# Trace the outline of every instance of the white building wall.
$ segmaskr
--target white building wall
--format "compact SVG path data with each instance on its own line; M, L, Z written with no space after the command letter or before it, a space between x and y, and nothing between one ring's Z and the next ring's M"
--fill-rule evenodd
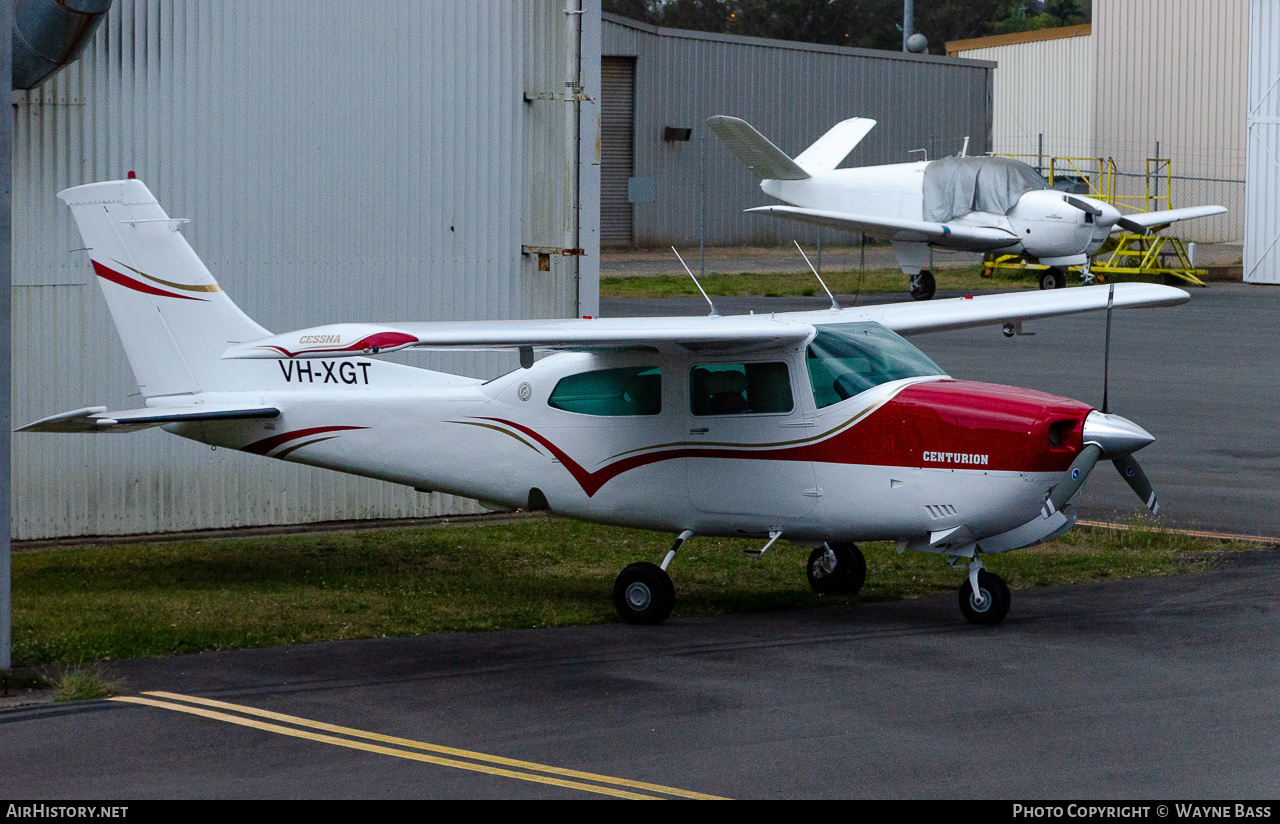
M1093 39L1087 35L962 50L957 53L960 57L998 62L993 75L993 152L1032 157L1039 153L1043 135L1043 151L1049 157L1093 157L1094 74Z
M1244 280L1255 283L1280 284L1280 143L1280 4L1272 0L1252 0L1250 27L1248 111L1247 115L1246 230L1243 261Z
M84 57L32 92L15 93L13 183L14 420L17 424L87 405L140 406L136 386L68 212L54 196L60 188L138 173L173 216L190 218L186 236L233 299L265 327L277 331L346 320L447 320L575 315L578 297L576 257L553 257L551 273L541 273L523 245L563 246L576 235L575 103L564 101L574 20L561 0L380 0L118 0ZM13 524L16 538L129 533L366 518L413 517L476 510L472 502L207 447L151 430L123 436L14 435ZM403 355L405 362L484 375L515 365L513 355Z
M1244 234L1245 130L1249 0L1096 0L1093 5L1093 37L1096 42L1096 111L1093 142L1098 151L1115 158L1122 170L1142 173L1158 142L1161 157L1173 159L1173 174L1235 182L1174 181L1174 207L1216 202L1229 208L1227 215L1187 222L1178 232L1186 240L1239 242Z

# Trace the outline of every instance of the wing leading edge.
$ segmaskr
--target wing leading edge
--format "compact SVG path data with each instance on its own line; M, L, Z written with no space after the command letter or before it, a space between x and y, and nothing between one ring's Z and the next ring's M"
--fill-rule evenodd
M295 331L234 345L222 355L228 359L300 359L374 355L405 348L536 349L590 351L644 347L677 346L694 351L753 351L801 344L810 339L817 324L875 321L900 334L916 334L1052 317L1106 309L1110 286L1091 286L1063 290L1027 292L801 312L721 317L619 318L590 320L496 321L368 324L338 324ZM1132 283L1114 285L1115 308L1173 306L1187 302L1191 296L1180 289L1154 284Z

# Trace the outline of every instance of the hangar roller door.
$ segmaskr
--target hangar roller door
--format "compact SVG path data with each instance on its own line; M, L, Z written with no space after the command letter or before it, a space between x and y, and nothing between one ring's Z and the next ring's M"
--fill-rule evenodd
M626 247L632 244L632 229L633 207L628 198L628 181L633 172L634 152L634 109L635 57L603 57L601 79L601 246Z

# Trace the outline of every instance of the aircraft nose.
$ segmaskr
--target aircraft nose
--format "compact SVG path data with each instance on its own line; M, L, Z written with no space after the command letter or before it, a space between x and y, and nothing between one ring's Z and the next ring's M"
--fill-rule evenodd
M1139 425L1122 416L1095 411L1088 413L1083 426L1082 439L1085 444L1094 443L1102 450L1102 457L1113 460L1129 455L1154 442L1155 438Z

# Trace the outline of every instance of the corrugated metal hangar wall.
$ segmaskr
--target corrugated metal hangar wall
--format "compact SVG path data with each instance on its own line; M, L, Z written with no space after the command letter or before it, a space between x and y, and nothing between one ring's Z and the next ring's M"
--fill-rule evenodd
M1157 155L1171 161L1173 208L1214 202L1228 207L1228 214L1184 223L1177 228L1180 238L1205 242L1240 242L1245 228L1245 126L1249 0L1095 0L1092 25L951 42L948 51L962 57L997 61L994 86L995 124L994 151L1032 156L1038 152L1038 136L1043 133L1045 155L1113 158L1122 174L1120 194L1143 195L1147 160ZM1152 208L1169 208L1169 202L1156 202ZM1170 189L1162 183L1157 193L1169 194Z
M599 74L599 0L585 0L585 15L566 14L566 0L381 0L375 4L324 0L118 0L82 58L31 92L15 92L13 182L14 419L17 424L90 404L139 405L134 381L69 213L54 196L63 187L138 173L173 216L192 219L183 231L226 290L248 314L273 331L348 320L448 320L592 315L598 290L598 160L595 152ZM116 534L347 519L422 516L472 510L471 502L199 445L153 430L122 436L14 435L13 511L15 538ZM404 355L408 363L484 375L515 365L514 356ZM549 273L524 248L586 248L585 256L549 255ZM577 70L579 25L582 29L581 72Z
M850 166L910 161L909 150L925 149L931 157L958 153L968 135L972 155L988 152L991 120L990 89L992 62L843 48L660 28L605 14L602 37L605 76L613 82L604 88L602 102L602 232L608 244L647 247L698 244L701 188L700 156L705 135L705 203L707 243L722 245L787 243L790 239L813 240L815 228L741 213L744 208L774 202L759 190L757 180L705 126L706 117L720 113L744 118L788 154L796 155L838 121L855 116L875 118L879 123L844 164ZM854 237L825 229L823 239L847 243ZM687 140L671 139L667 128L691 130ZM627 89L634 89L633 103L622 99Z

